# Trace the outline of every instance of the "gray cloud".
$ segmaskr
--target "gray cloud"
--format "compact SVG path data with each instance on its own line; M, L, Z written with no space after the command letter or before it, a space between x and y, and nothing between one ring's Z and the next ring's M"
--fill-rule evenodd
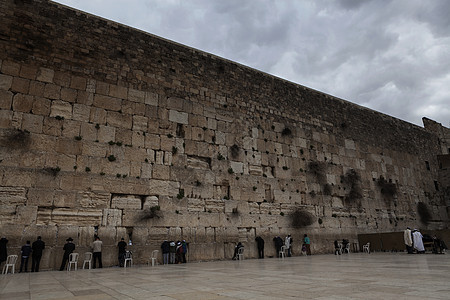
M152 0L106 1L59 0L59 2L78 8L223 57L359 104L419 125L423 116L436 120L446 126L450 125L450 0L408 0L362 1L356 0L322 1L306 0L302 1L288 0L283 1L265 0L198 0L186 1L170 0L164 1Z

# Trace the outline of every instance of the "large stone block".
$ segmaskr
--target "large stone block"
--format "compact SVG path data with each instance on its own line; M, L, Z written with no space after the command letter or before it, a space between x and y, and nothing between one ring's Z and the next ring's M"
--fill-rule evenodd
M51 101L45 98L41 97L34 97L34 100L32 108L32 113L38 115L48 116L50 113L51 105Z
M93 105L96 107L101 108L112 111L120 111L122 107L122 100L118 98L110 97L102 95L97 94L94 96Z
M120 209L104 209L103 211L102 226L121 226L122 222L122 210Z
M84 192L79 202L81 207L88 208L108 208L110 203L111 198L111 194L109 193L100 193L88 192Z
M112 97L117 98L123 99L127 99L128 89L128 88L121 86L113 85L109 85L109 92L107 92L102 86L102 91L101 89L100 94L104 94L105 95L107 94Z
M134 102L145 103L145 93L146 92L133 89L130 88L128 92L128 100L132 101Z
M153 171L152 176L154 179L167 180L171 179L170 178L170 168L169 166L161 165L156 165L156 163L153 167Z
M43 129L43 123L44 117L42 116L30 114L24 114L23 116L22 125L22 129L30 132L37 133L41 133Z
M77 103L73 105L73 119L76 120L84 122L88 122L90 118L90 115L91 111L90 107L83 104L77 104Z
M123 196L113 195L112 198L111 204L111 208L116 209L137 210L138 210L142 209L143 201L140 196L130 195Z
M19 93L14 96L13 100L12 107L14 111L24 112L28 113L31 112L33 105L34 97L32 96L21 94Z
M64 101L56 100L52 102L50 110L50 116L53 117L62 117L66 119L71 119L72 117L72 105L69 103Z
M174 110L169 110L169 120L176 123L183 124L188 124L188 117L189 115L187 113Z
M0 109L8 109L8 111L11 107L13 97L13 93L12 92L0 89Z
M3 90L8 90L10 89L12 85L13 77L8 75L2 74L0 74L0 89Z
M54 190L50 189L34 188L30 188L27 195L28 200L27 201L27 205L36 206L52 206L53 204L53 199L55 194Z
M132 116L130 115L123 114L118 112L107 112L106 123L110 126L127 129L131 129L132 128L133 120Z
M14 186L14 187L13 187L4 186L0 187L0 205L25 205L27 199L26 197L27 189L26 189L22 187L18 187Z
M36 79L39 81L50 83L52 83L55 74L54 70L46 68L44 68L40 67L38 72L37 75Z

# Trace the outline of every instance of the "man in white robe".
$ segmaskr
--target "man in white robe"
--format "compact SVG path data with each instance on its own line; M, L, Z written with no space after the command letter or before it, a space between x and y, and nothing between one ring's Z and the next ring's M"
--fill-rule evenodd
M413 242L411 234L411 230L410 227L406 227L408 228L404 231L404 243L405 243L408 254L412 254L413 252Z
M413 237L414 249L418 250L417 251L417 253L423 253L425 252L425 248L424 247L422 238L424 237L422 235L416 228L413 232Z

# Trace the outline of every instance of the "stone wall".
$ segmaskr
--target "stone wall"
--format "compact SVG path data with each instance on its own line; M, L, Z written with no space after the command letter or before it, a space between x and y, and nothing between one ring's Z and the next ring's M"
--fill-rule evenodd
M103 19L47 1L8 0L0 2L0 233L9 239L10 251L17 252L25 240L41 235L49 248L44 252L43 268L53 268L59 264L65 239L73 237L80 253L88 250L95 233L104 241L104 260L106 265L116 264L116 245L122 236L132 241L136 262L147 262L152 249L158 249L164 239L186 239L189 243L191 260L229 259L236 241L244 242L247 257L256 257L255 236L260 235L266 240L266 255L275 255L272 239L277 235L293 234L295 253L299 253L301 239L306 232L311 238L313 252L331 252L332 240L345 238L356 241L358 234L392 231L408 226L421 227L416 204L424 202L432 216L427 228L438 229L448 226L448 215L443 193L434 186L438 178L438 154L442 154L436 133L351 103L269 75L221 58Z

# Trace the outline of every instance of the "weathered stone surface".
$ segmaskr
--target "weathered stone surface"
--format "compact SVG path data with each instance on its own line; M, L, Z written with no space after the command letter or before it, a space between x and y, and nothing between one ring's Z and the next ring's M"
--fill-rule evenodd
M120 209L104 209L103 211L102 226L121 226L122 220L122 210Z
M72 106L70 103L62 101L56 100L52 101L51 108L50 116L53 117L62 117L66 119L71 119L72 115Z
M37 74L37 78L35 78L39 81L50 83L52 83L53 82L54 72L52 69L44 68L39 68L39 70Z
M11 187L3 186L1 187L0 188L0 204L3 205L23 205L26 203L27 197L26 199L26 194L27 190L25 188L21 187Z
M140 210L142 207L142 201L141 197L137 196L129 195L127 196L113 196L112 199L111 204L111 208L118 209L126 209L128 210L133 209L137 210L136 209Z
M237 240L246 242L246 249L254 249L254 237L260 233L268 242L276 235L294 234L294 240L301 240L303 231L310 234L319 252L331 251L329 236L345 237L356 241L358 233L393 231L405 226L421 226L417 212L417 201L426 203L433 218L427 229L448 227L448 203L443 203L445 189L450 184L442 155L448 155L450 136L449 129L424 119L425 128L418 127L312 90L198 51L113 23L41 1L6 1L1 20L20 31L7 31L0 48L0 222L14 238L10 244L18 249L25 233L48 232L49 247L62 247L67 237L72 236L82 252L87 250L94 234L99 233L105 242L105 265L117 263L117 242L122 236L132 240L137 263L153 248L158 249L163 239L189 239L193 250L192 259L222 258ZM313 223L301 230L293 230L289 215L300 206L313 215ZM395 186L396 192L391 199L382 193L379 181L380 175ZM49 28L39 32L40 43L29 53L24 36L34 36L36 28ZM16 26L17 16L25 14L33 19L33 26ZM59 264L61 257L60 250L57 255L44 257L46 265ZM149 216L148 209L160 205L160 218ZM366 131L369 123L377 127L376 131ZM85 28L82 36L72 28ZM131 39L116 39L111 36L127 36ZM255 257L257 252L248 251L248 257ZM36 13L44 11L53 18ZM352 169L356 174L345 177Z

